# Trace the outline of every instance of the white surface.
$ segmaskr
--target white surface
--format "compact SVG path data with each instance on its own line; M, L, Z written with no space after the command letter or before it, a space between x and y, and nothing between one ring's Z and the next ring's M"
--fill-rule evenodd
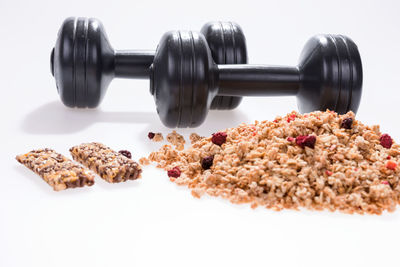
M364 91L358 118L368 124L380 124L383 131L400 141L399 113L400 7L397 1L205 1L74 1L2 1L0 5L0 51L1 103L0 160L1 164L0 187L0 266L278 266L398 266L398 241L400 237L400 211L380 216L353 216L327 212L291 211L275 212L261 208L252 211L248 206L235 206L223 200L208 197L198 200L192 197L189 190L169 182L164 172L151 167L145 167L142 180L113 185L97 178L94 187L56 192L38 177L15 161L15 155L36 148L51 147L68 156L68 147L87 141L100 141L116 149L130 149L135 159L147 155L160 146L147 141L146 135L149 130L168 132L161 124L156 114L153 100L149 93L147 81L114 80L100 108L88 111L66 109L60 101L49 68L49 55L62 21L69 16L93 16L102 19L113 48L155 48L163 32L173 29L188 29L199 30L204 23L211 20L234 20L244 28L247 39L250 63L296 64L302 47L308 38L317 33L339 33L348 35L357 43L363 59L364 75ZM195 131L208 135L218 129L235 126L240 123L273 118L296 109L295 98L246 98L234 112L211 112L206 123ZM192 130L181 130L188 135Z

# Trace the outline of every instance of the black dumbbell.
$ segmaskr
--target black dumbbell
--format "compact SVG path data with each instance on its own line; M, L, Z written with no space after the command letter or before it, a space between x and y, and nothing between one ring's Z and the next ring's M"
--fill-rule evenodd
M59 32L56 45L51 54L51 71L56 80L58 91L64 104L70 107L96 107L100 102L110 81L115 77L120 78L131 78L144 79L149 78L149 68L154 59L155 51L133 51L113 50L108 41L103 26L99 20L92 18L71 18L65 20ZM215 62L219 64L247 64L247 54L245 38L241 29L237 24L230 22L209 22L201 30L206 38ZM211 104L211 109L235 109L240 103L242 98L234 96L215 96Z
M158 47L152 64L149 70L150 80L150 90L155 99L158 113L163 123L170 127L196 127L204 121L213 99L217 96L259 96L282 95L297 95L300 112L330 109L343 114L349 110L357 112L361 96L362 80L362 68L360 56L357 47L350 38L339 35L321 35L315 36L308 41L301 55L299 65L295 67L282 67L247 65L216 65L204 35L196 32L173 31L164 34ZM92 69L97 69L97 75L94 79L90 74L84 76L84 80L92 79L105 82L93 86L89 83L81 87L97 90L98 98L93 102L95 107L98 104L106 86L115 71L116 67L113 59L109 59L105 54L114 54L100 50L97 58L102 58L103 62L99 63L86 58ZM57 83L64 84L57 74L71 71L63 68L63 64L55 66ZM106 41L94 40L92 44L106 44ZM109 68L104 67L104 60L108 60ZM90 101L87 95L83 94L86 101Z
M242 30L237 24L230 22L211 22L206 24L202 27L201 32L204 35L210 49L213 60L217 64L247 64L247 53L245 37ZM218 95L213 98L210 109L229 110L236 108L240 103L243 97L237 96L226 96Z
M199 125L204 121L212 99L217 95L230 96L255 96L296 95L300 112L310 112L316 110L334 110L341 114L350 110L357 112L361 96L362 80L362 68L361 59L356 45L350 38L340 35L318 35L311 38L306 44L301 54L299 65L294 67L253 65L217 65L213 62L209 48L205 39L201 33L172 31L165 34L162 38L157 50L151 69L151 92L154 96L159 116L165 125L171 127L194 127Z

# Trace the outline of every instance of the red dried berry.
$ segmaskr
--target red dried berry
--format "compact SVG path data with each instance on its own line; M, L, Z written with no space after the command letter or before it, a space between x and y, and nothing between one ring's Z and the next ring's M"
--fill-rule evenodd
M213 164L213 162L214 156L212 155L213 156L209 156L202 159L201 164L202 168L205 170L210 169Z
M294 120L295 120L296 116L296 114L292 114L288 117L287 121L288 123Z
M288 136L287 141L291 142L295 141L295 138L291 137L289 137Z
M120 150L119 153L126 157L130 159L132 158L131 152L130 152L127 150Z
M296 144L303 148L306 146L312 148L314 148L316 140L316 136L312 135L308 135L306 136L300 136L296 137Z
M151 139L153 139L155 137L155 133L151 132L148 133L148 138Z
M390 155L388 156L387 157L388 160L392 158L391 157Z
M382 184L389 185L389 182L385 180L380 183Z
M211 141L215 144L220 146L224 143L226 142L227 134L224 132L219 132L212 134L212 138Z
M393 143L393 141L389 134L383 134L380 138L380 144L385 148L390 149Z
M328 170L326 170L326 173L325 171L326 175L330 176L334 173Z
M347 129L351 129L352 128L353 120L352 118L347 118L343 120L341 126L341 128Z
M387 168L391 170L395 170L397 166L397 164L396 163L392 161L388 161L386 165L386 169Z
M181 172L179 168L177 167L175 167L173 168L166 173L168 173L168 177L172 177L177 178L181 175Z

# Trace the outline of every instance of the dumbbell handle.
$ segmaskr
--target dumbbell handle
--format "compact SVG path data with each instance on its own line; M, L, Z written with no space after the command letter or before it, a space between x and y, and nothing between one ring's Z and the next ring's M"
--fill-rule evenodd
M241 65L217 65L217 69L218 85L218 95L233 96L279 96L296 95L299 89L300 83L300 73L298 67L275 66L255 65Z
M114 53L115 59L114 66L114 71L115 77L120 78L126 78L147 79L149 78L150 70L149 68L153 61L155 55L155 51L139 50L116 50Z

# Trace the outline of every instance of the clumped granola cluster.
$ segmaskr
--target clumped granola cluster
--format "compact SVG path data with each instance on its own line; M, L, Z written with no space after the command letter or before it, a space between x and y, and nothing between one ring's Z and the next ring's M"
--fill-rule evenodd
M168 142L175 146L176 149L179 150L183 150L186 142L183 136L179 134L178 134L175 130L168 134L166 138Z
M191 144L193 144L198 141L199 141L205 137L203 137L201 136L196 133L191 133L189 138L191 142Z
M183 151L178 151L166 144L157 152L150 153L149 160L157 162L157 166L168 171L169 179L179 185L184 185L192 189L192 196L199 197L205 193L213 196L218 196L229 199L232 203L250 203L252 207L262 206L276 210L305 208L316 210L327 209L333 211L337 210L347 213L358 213L381 214L383 210L393 211L400 200L400 171L398 165L400 161L400 146L394 142L389 135L380 133L379 126L366 126L354 119L354 113L350 112L344 115L339 115L332 111L316 112L303 115L293 112L283 117L278 117L273 121L257 121L253 124L242 124L235 128L231 128L207 138L200 139L189 148Z
M162 133L158 133L150 132L148 134L148 138L153 141L156 142L160 142L164 140Z

